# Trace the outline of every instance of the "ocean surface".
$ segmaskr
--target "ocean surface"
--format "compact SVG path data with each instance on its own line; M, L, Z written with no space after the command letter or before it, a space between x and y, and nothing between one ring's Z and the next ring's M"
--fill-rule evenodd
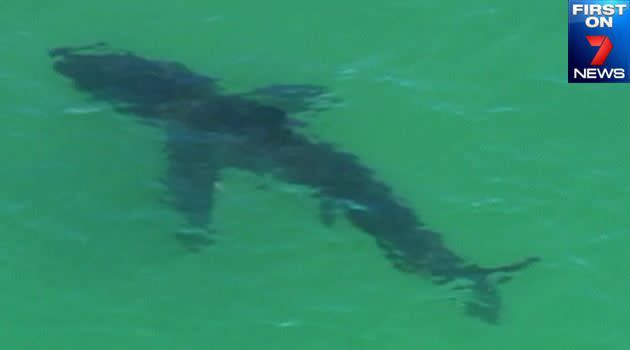
M484 1L243 1L154 1L4 0L0 6L0 349L278 349L397 349L626 350L630 348L630 180L630 118L627 85L567 85L566 80L566 3L536 0L526 2ZM504 301L500 325L489 325L465 315L456 290L392 268L372 239L340 217L331 228L319 222L317 201L307 189L233 170L223 173L212 221L218 242L194 255L172 237L185 220L163 200L167 192L160 181L167 166L163 133L90 98L53 71L47 50L56 46L89 44L100 41L152 58L178 61L202 74L219 78L226 91L244 91L274 83L315 84L329 87L344 103L311 119L305 133L357 155L460 254L479 264L494 265L536 255L543 260L500 287Z

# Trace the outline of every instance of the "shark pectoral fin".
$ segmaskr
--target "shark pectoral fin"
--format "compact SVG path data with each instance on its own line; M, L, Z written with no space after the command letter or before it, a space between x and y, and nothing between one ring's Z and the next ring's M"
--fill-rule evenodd
M186 220L188 227L183 228L176 233L178 240L192 250L198 250L198 247L212 243L210 236L210 221L215 189L218 179L220 168L215 162L210 145L180 137L169 133L169 138L167 144L167 151L169 163L165 182L170 194L170 202Z
M319 214L320 220L325 226L330 227L334 224L336 219L337 213L337 206L334 200L326 198L322 198L320 202L319 209Z
M175 233L175 238L186 248L190 251L195 252L199 252L201 248L213 244L214 240L212 239L210 231L196 230L180 230Z
M320 112L331 109L341 104L341 100L332 94L328 88L321 86L309 84L275 84L258 88L244 94L244 96L255 100L260 103L272 106L281 109L290 114L308 112Z

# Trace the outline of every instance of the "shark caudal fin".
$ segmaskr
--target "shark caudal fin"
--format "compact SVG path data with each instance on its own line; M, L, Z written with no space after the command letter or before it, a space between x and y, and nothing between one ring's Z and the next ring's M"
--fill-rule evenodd
M540 258L535 257L532 257L507 265L489 268L485 268L474 265L470 265L466 266L461 269L458 277L467 281L466 285L455 287L455 289L465 290L470 293L464 298L463 303L466 314L470 315L490 324L498 324L500 320L500 312L502 304L501 296L498 291L498 285L506 282L512 279L513 274L530 266L540 261Z

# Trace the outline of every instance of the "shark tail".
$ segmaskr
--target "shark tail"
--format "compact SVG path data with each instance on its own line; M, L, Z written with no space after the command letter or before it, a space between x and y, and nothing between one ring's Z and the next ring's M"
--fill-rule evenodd
M448 278L467 281L467 283L453 288L468 291L463 300L463 305L466 313L471 316L478 318L490 324L498 324L499 320L502 301L498 289L498 285L511 280L514 274L540 261L540 258L535 257L531 257L510 264L493 267L481 267L477 265L467 265L462 267L457 273L455 278ZM442 283L449 282L442 280Z

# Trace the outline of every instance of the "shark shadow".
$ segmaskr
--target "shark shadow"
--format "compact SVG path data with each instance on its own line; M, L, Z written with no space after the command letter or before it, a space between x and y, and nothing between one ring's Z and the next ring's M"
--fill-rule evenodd
M357 228L372 236L395 267L410 273L428 275L435 283L442 284L457 281L469 292L463 302L467 313L491 324L499 323L502 303L497 285L540 259L532 257L498 267L484 267L468 262L447 247L439 234L427 228L411 209L401 204L389 186L380 180L352 154L335 149L332 145L311 140L298 131L287 111L322 110L319 96L327 96L327 89L311 85L274 85L243 94L228 94L221 91L216 80L193 72L180 63L144 58L130 52L111 49L105 43L79 47L63 47L50 50L56 71L74 82L75 87L90 94L95 98L113 104L118 111L134 115L165 130L169 165L166 176L166 183L173 198L173 205L187 220L191 228L206 229L209 225L216 182L222 169L233 167L261 174L271 174L285 182L307 186L314 189L321 201L322 220L328 222L331 210L339 211ZM195 236L181 235L180 239L195 245Z

